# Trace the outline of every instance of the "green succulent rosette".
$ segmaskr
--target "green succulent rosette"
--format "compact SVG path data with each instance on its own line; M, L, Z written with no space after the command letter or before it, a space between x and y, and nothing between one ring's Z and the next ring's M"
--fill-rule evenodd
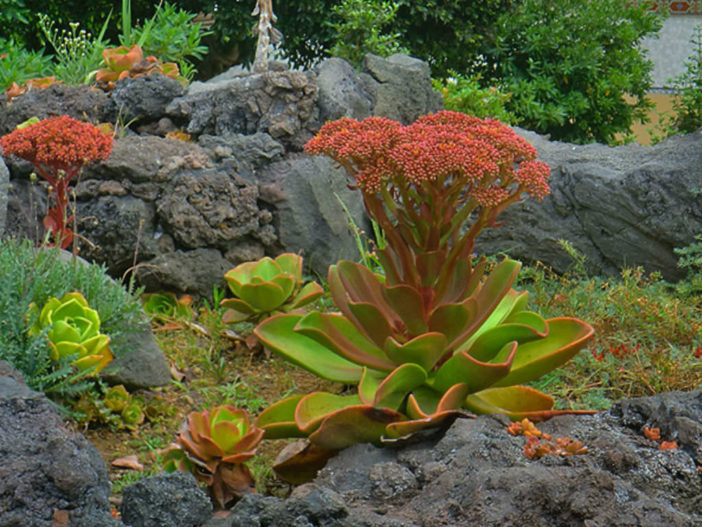
M252 319L258 320L276 312L287 312L305 305L320 297L323 293L321 286L315 282L304 283L302 272L302 257L292 253L286 253L274 258L266 257L255 262L246 262L227 272L224 276L230 290L236 298L222 300L221 306L228 308L223 317L224 322L237 322Z
M51 347L51 356L54 361L73 356L77 357L72 363L78 370L98 374L114 357L109 347L110 337L100 332L100 318L96 310L90 308L84 296L78 292L72 292L65 295L60 299L54 297L49 299L40 311L34 303L30 307L30 313L38 314L35 323L29 328L29 334L35 336L48 328L47 336Z
M211 411L193 412L189 414L185 424L176 438L176 442L167 449L164 455L164 470L168 471L181 470L193 473L197 480L207 484L216 503L223 508L232 500L253 491L254 485L253 477L244 463L255 455L257 445L263 437L264 431L250 423L246 412L230 405L218 406Z

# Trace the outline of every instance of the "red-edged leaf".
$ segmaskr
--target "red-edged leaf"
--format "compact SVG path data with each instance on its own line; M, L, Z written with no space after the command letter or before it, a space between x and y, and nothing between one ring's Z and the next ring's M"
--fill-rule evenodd
M407 285L400 284L393 286L386 286L382 288L382 293L388 304L403 322L410 335L419 335L428 331L427 323L425 319L424 304L421 296L417 290Z
M502 413L514 421L526 418L533 422L543 421L557 415L574 414L590 415L597 412L586 410L552 410L553 400L550 396L530 387L518 385L501 388L490 388L478 393L468 395L465 402L466 407L477 414Z
M384 346L386 355L396 364L414 363L418 365L425 371L431 371L434 366L446 351L446 337L441 333L433 332L423 334L408 341L403 344L399 344L394 338L388 338Z
M284 399L266 408L258 417L255 423L256 426L264 430L266 439L276 439L290 437L305 437L306 435L300 430L295 422L295 411L298 403L304 396L304 394L299 394Z
M339 450L357 443L366 442L378 443L388 424L406 419L403 414L386 408L381 409L366 405L359 405L345 408L331 414L321 423L319 427L309 438L312 443L327 450Z
M298 308L308 304L323 296L324 292L323 288L315 282L310 282L305 285L295 297L291 303L291 308Z
M358 396L345 396L322 392L314 392L303 397L297 406L295 413L295 420L300 430L308 434L317 428L321 421L331 414L348 407L359 405L361 401Z
M528 382L536 379L558 367L574 356L584 346L595 331L590 325L577 319L564 317L547 320L548 326L548 335L544 338L520 344L509 374L494 384L495 387L501 387Z
M301 440L286 446L280 453L276 459L273 468L277 476L289 483L296 485L302 484L310 481L316 477L318 471L325 466L328 460L336 454L336 451L323 449L305 440Z
M297 324L304 317L293 314L279 314L265 320L254 330L254 334L266 347L287 360L304 368L318 376L333 381L347 383L355 383L359 381L362 373L362 367L335 353L315 340L295 330Z
M503 348L506 357L502 363L481 362L464 352L458 352L445 362L436 373L432 386L440 392L444 392L456 384L465 383L468 387L470 393L478 392L492 385L509 374L512 364L517 352L518 346L517 342L509 342Z
M386 314L374 305L367 303L362 303L348 302L347 306L357 323L357 327L361 330L368 339L375 343L376 346L381 347L387 338L393 334L390 324L390 321L385 318Z
M387 376L379 385L372 405L379 408L385 407L398 410L409 392L424 383L427 378L427 373L423 368L413 363L406 363L396 369Z
M301 319L295 327L295 331L317 342L321 345L339 355L357 364L380 370L391 371L396 366L386 355L383 350L374 343L366 338L350 321L340 314L311 312Z

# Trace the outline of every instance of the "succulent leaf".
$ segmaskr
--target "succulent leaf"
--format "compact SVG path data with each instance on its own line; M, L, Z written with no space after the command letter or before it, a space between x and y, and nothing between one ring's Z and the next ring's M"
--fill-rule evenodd
M564 317L547 320L549 331L546 337L521 344L509 374L494 384L495 387L507 386L529 382L538 378L561 365L571 358L581 349L585 346L586 342L594 333L594 329L588 324L577 319Z
M293 363L298 365L323 378L338 382L355 383L360 380L363 367L335 353L320 343L299 331L295 331L297 324L304 318L300 315L290 314L280 314L269 318L263 322L254 330L254 334L267 348Z

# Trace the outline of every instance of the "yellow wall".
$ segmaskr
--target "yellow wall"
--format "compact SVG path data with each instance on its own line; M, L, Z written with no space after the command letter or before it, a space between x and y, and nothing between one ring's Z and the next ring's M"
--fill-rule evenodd
M672 108L672 103L674 95L667 94L653 93L646 95L648 99L654 102L656 106L649 114L650 122L644 124L636 123L631 127L637 142L643 145L651 145L651 131L655 134L660 136L663 133L659 123L661 119L672 119L674 115Z

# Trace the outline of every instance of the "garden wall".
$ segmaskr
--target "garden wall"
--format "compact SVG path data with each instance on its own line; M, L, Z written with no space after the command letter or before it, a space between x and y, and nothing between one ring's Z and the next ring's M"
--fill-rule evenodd
M258 74L228 72L205 83L196 82L185 89L174 80L158 75L120 81L110 95L83 87L56 86L30 92L0 106L0 135L29 118L66 114L93 122L117 123L118 136L110 159L86 170L76 186L79 233L89 241L81 245L81 256L105 263L113 276L121 276L136 265L138 279L149 288L210 295L213 285L221 285L224 272L239 263L286 251L302 252L312 270L325 277L328 265L341 258L358 259L355 241L339 199L343 201L360 227L367 229L359 192L348 189L345 173L326 158L306 156L301 149L324 122L345 116L360 118L378 114L407 123L442 108L440 95L432 90L428 65L401 54L385 59L368 54L361 74L343 60L332 58L320 64L315 71L289 71L275 63L269 72ZM600 145L578 146L552 142L525 132L552 168L552 195L540 203L528 200L510 209L502 218L506 227L484 232L479 248L491 254L502 250L527 261L538 259L562 272L572 263L557 241L567 240L586 255L591 272L615 273L622 265L642 265L671 279L680 277L673 248L689 244L702 229L702 206L694 189L701 188L702 141L699 134L677 137L651 148L632 145L613 148ZM0 164L0 227L6 235L21 235L39 239L46 192L30 180L31 166L15 159L8 159L11 187L7 196Z

